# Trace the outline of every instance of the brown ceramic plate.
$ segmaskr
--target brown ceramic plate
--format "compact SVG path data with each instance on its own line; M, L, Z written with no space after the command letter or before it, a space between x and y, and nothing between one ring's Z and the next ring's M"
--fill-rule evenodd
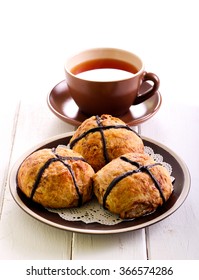
M78 107L74 101L69 94L67 85L65 80L63 80L54 87L50 92L47 97L47 103L51 111L58 117L64 121L73 125L78 126L88 117L80 111ZM147 120L153 116L157 112L160 107L162 102L162 98L159 92L156 92L156 94L143 103L136 105L132 105L129 110L126 114L120 117L124 122L131 126L135 126ZM142 85L141 94L150 88L150 84L146 82Z
M60 229L81 233L98 234L110 234L131 231L143 228L149 226L162 220L175 212L182 204L185 200L189 192L190 186L190 177L189 172L184 162L180 157L167 147L151 139L143 137L144 144L152 148L154 152L162 155L165 162L169 163L172 166L173 170L171 175L175 177L174 187L174 191L169 200L155 212L149 215L129 221L124 221L118 224L109 226L96 223L87 224L83 222L71 221L67 221L63 219L57 214L48 211L41 206L32 202L24 196L22 192L16 187L16 177L18 169L23 160L30 154L36 150L44 148L50 148L55 147L60 144L66 145L69 141L73 133L64 133L66 134L59 135L49 139L41 143L24 154L14 165L10 174L10 190L13 197L16 202L26 213L40 221Z

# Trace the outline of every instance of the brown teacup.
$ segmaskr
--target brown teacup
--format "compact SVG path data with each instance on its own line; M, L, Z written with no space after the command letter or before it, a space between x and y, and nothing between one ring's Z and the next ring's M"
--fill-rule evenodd
M96 48L92 49L86 50L68 59L65 65L65 70L66 80L71 96L74 100L81 111L88 115L100 115L104 113L113 115L114 116L120 116L126 113L132 105L138 104L146 100L156 93L159 87L159 78L154 74L145 71L143 62L138 56L130 52L124 50L112 48ZM152 87L146 92L140 94L140 86L147 81L152 81Z

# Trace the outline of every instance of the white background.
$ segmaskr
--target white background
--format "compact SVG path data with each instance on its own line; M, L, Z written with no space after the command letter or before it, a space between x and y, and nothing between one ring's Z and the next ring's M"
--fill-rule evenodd
M0 0L0 91L3 104L7 100L6 106L21 95L25 95L29 98L45 99L46 95L53 86L64 78L64 63L67 57L80 50L93 47L115 47L127 49L139 55L143 60L147 71L155 72L161 80L160 90L165 104L171 102L195 104L198 100L198 66L199 58L198 51L199 47L198 32L199 21L197 0L168 0L164 1L154 0L47 0L17 0Z

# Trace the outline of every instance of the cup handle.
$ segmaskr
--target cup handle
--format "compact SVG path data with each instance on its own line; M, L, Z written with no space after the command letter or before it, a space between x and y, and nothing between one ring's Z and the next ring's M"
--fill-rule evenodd
M153 85L143 93L138 94L138 95L135 100L133 104L134 105L136 105L143 102L154 95L157 91L159 87L160 83L158 76L153 73L148 72L144 72L141 82L141 85L147 81L152 81L153 83Z

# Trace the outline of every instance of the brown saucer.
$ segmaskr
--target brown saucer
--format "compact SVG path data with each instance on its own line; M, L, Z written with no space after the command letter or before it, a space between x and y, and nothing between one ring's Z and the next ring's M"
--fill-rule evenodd
M81 112L76 104L69 94L67 85L65 80L63 80L54 87L50 92L47 97L47 103L52 112L58 117L64 121L73 125L78 126L86 119L89 117ZM126 114L120 117L124 122L131 126L137 125L147 120L153 116L157 112L160 107L162 102L162 98L159 92L157 90L156 94L144 102L140 104L136 105L132 105L129 110ZM141 94L151 87L149 83L145 83L141 90Z

